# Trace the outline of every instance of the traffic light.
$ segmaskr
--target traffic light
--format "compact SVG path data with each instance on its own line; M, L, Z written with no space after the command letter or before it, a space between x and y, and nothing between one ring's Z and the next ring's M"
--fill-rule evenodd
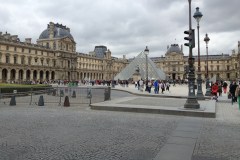
M189 41L189 43L186 43L183 45L188 46L192 48L196 47L195 46L195 30L194 29L190 29L192 30L184 31L184 34L188 34L189 36L188 37L184 37L184 39Z

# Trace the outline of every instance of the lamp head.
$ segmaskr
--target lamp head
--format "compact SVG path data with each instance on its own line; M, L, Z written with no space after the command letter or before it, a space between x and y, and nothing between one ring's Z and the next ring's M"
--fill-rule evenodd
M147 45L144 51L144 54L147 55L149 54L149 50Z
M207 32L206 35L204 39L204 40L206 43L207 45L210 40L210 37L209 39Z
M198 8L197 6L196 11L193 16L196 20L197 22L201 22L200 21L203 15L202 14L199 10L199 6Z

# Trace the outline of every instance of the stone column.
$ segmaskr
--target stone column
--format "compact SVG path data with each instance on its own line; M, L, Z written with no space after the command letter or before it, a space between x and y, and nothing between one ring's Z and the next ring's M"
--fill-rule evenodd
M11 70L9 68L7 71L7 82L11 82L10 81Z
M49 71L49 80L52 80L52 71Z
M26 70L23 70L23 81L26 81Z
M37 70L36 69L37 73L37 80L40 80L40 72Z
M30 80L33 80L33 70L30 70Z
M15 80L13 81L18 82L19 82L19 69L16 69L16 73Z
M0 82L2 82L2 69L0 69Z
M47 78L46 77L46 71L43 71L43 80L44 82Z

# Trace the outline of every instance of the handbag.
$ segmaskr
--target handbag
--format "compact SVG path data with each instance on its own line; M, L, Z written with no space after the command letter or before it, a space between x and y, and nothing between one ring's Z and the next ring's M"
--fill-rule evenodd
M231 99L232 97L232 95L229 91L228 95L228 99Z

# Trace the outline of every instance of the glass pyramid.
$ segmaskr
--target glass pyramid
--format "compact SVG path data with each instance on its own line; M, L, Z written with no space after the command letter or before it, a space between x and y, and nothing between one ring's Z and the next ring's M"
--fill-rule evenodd
M127 80L133 77L133 74L136 73L136 68L140 69L139 70L140 75L143 80L147 79L146 78L146 56L143 50L138 56L134 58L132 62L125 67L121 72L114 77L114 80ZM166 78L166 76L164 72L156 67L155 63L148 57L147 59L148 63L148 79L151 80L156 79L161 80L165 80Z

